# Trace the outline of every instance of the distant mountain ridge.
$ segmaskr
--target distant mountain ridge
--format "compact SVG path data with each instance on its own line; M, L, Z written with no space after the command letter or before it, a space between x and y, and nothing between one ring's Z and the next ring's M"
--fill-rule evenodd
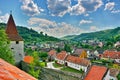
M19 33L23 38L26 42L35 42L33 41L38 42L42 42L49 41L47 42L52 41L60 41L60 39L50 36L49 37L46 33L45 36L43 33L42 35L43 31L42 33L38 33L38 32L32 29L28 29L27 27L17 26L18 31ZM5 29L6 25L5 23L0 23L0 29Z
M83 33L79 35L74 35L74 36L71 36L71 38L68 38L68 36L65 36L64 38L70 39L70 40L73 40L73 41L79 41L79 40L87 40L87 39L90 40L90 39L98 39L98 40L108 40L108 39L111 39L113 37L117 35L120 34L120 27L118 27L114 29L101 30L103 31L91 32L91 33ZM70 36L69 37L70 37ZM73 38L72 37L73 37Z

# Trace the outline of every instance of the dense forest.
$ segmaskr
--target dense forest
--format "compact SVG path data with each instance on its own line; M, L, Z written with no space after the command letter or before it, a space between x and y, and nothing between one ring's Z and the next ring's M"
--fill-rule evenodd
M120 35L120 27L118 27L114 29L111 29L100 31L88 33L83 33L79 35L68 36L64 37L64 39L68 39L76 41L85 40L89 39L87 40L95 40L93 39L102 40L111 40L115 38Z

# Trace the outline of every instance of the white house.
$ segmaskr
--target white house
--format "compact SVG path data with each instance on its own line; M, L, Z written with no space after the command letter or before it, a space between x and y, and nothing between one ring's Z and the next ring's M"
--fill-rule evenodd
M15 22L14 22L12 14L10 14L9 20L8 20L6 28L6 33L8 37L8 38L10 41L10 47L12 50L13 51L16 64L17 66L21 60L22 61L24 57L24 42L22 38L19 34L16 27Z
M88 68L91 64L89 60L80 58L78 57L73 56L69 55L68 55L65 61L66 66L79 70L81 69L85 72L86 72Z
M117 77L118 73L119 75L119 70L115 69L109 69L105 77L104 76L104 80L118 80Z
M61 64L65 64L65 60L67 56L68 55L66 51L61 51L61 52L57 54L55 59L57 62L57 63Z

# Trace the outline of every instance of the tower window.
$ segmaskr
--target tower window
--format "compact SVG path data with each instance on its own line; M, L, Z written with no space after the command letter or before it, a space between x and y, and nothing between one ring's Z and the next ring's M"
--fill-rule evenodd
M16 41L16 44L19 44L19 41Z
M13 49L15 48L10 48Z

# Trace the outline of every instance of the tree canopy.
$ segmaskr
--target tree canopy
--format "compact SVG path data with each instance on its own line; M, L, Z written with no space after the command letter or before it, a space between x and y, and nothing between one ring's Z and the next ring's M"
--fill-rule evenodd
M9 46L9 42L10 43L4 30L0 30L0 58L1 58L8 62L12 64L14 64L14 61L13 54Z

